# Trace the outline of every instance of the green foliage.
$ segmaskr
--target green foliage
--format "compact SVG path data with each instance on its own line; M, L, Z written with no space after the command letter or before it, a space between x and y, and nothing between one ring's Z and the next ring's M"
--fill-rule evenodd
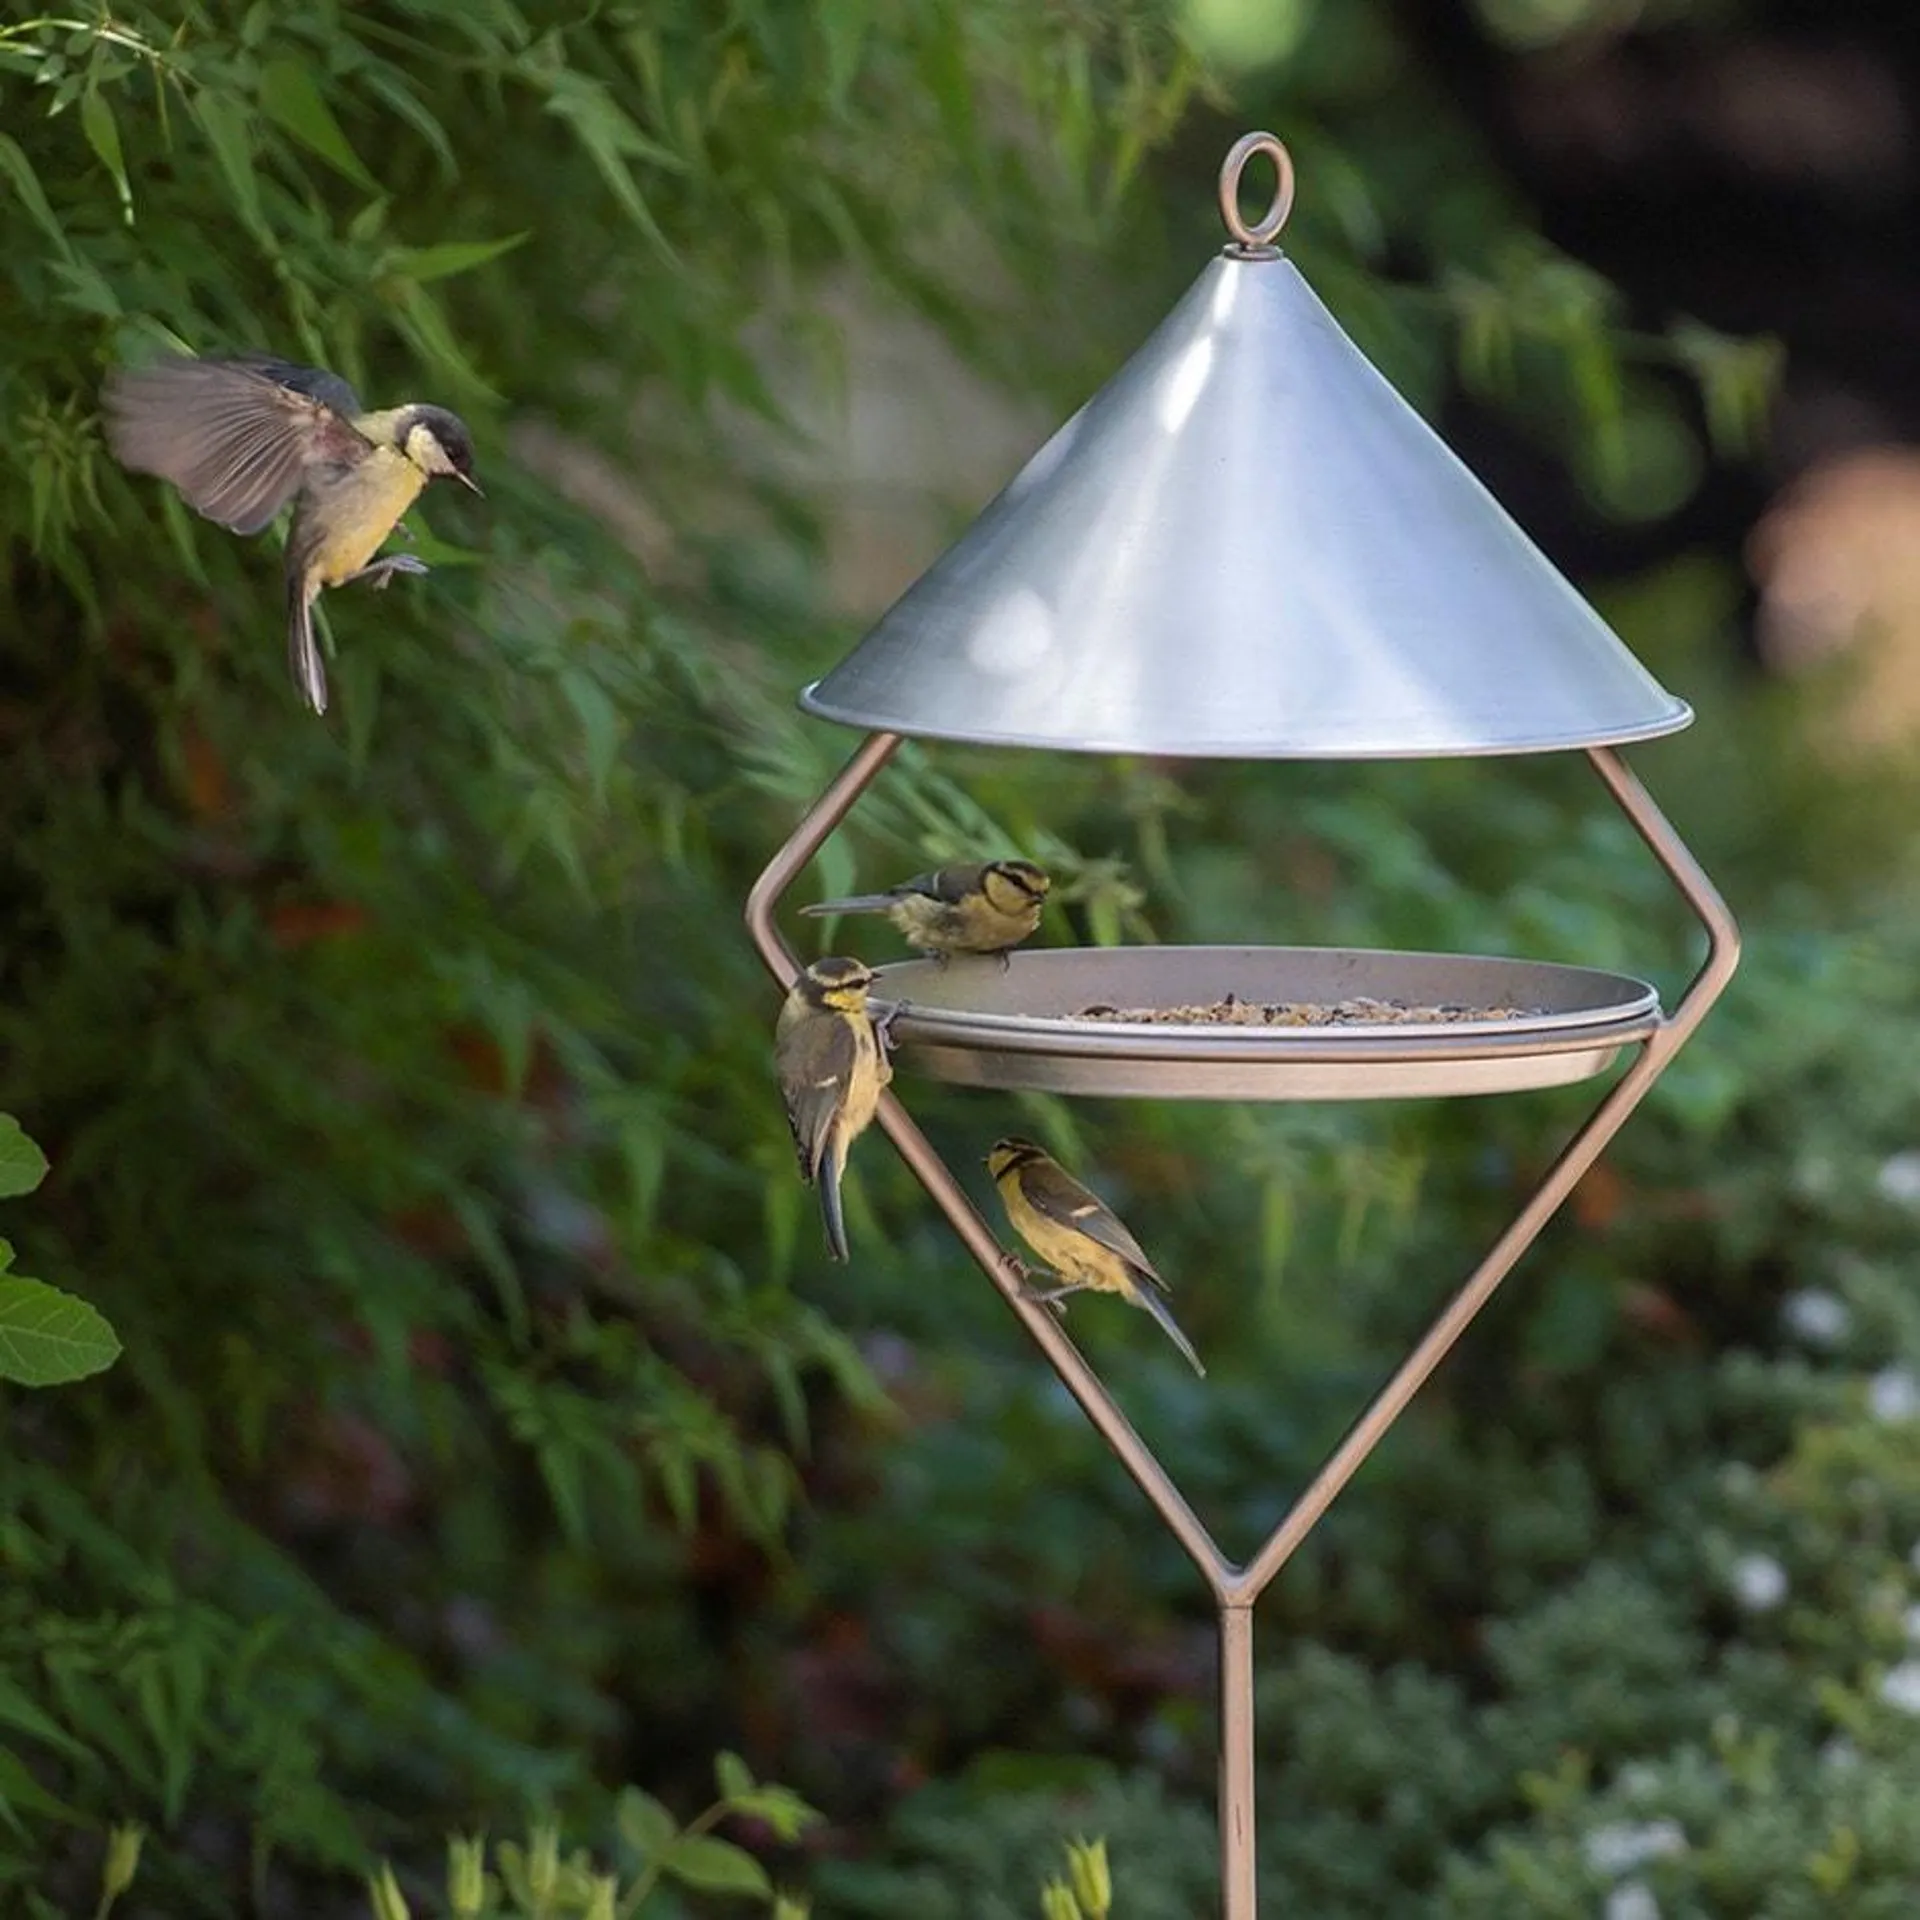
M712 1829L729 1817L761 1823L778 1842L792 1844L821 1816L789 1790L757 1782L737 1755L724 1751L715 1762L720 1797L682 1828L656 1798L630 1787L616 1798L617 1829L626 1869L602 1870L584 1848L563 1854L560 1831L551 1822L534 1826L525 1844L498 1842L490 1870L483 1836L455 1837L448 1842L444 1912L453 1920L554 1920L577 1913L587 1920L624 1920L665 1911L664 1901L674 1887L693 1893L751 1898L778 1920L807 1920L807 1904L778 1890L754 1853L714 1835ZM411 1909L391 1866L384 1862L368 1882L376 1920L409 1920Z
M11 1271L15 1249L0 1238L0 1380L34 1388L70 1382L101 1371L119 1357L119 1340L103 1316L86 1302L45 1283ZM0 1198L17 1197L38 1187L48 1172L46 1157L11 1116L0 1112Z

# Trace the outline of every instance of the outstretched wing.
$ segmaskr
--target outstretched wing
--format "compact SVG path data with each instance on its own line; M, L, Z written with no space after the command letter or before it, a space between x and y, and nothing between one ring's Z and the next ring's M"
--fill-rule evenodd
M108 439L117 458L132 470L170 480L197 511L240 535L261 531L296 493L309 466L321 463L353 464L365 456L368 444L350 423L359 405L351 387L332 374L261 356L209 360L177 356L141 369L112 374L105 392Z
M857 1062L858 1036L850 1022L829 1014L816 1014L792 1027L777 1043L777 1069L803 1177L810 1181L818 1177L836 1118L842 1112Z
M1020 1170L1021 1189L1035 1210L1054 1223L1079 1232L1115 1254L1166 1291L1167 1285L1127 1228L1100 1199L1056 1164L1049 1161L1025 1164Z

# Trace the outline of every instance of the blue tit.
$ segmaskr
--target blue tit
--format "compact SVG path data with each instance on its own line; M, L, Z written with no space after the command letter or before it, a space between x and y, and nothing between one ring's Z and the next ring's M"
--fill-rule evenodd
M1151 1315L1198 1374L1205 1377L1205 1369L1162 1296L1171 1291L1131 1234L1106 1205L1032 1141L1006 1137L994 1144L985 1161L1010 1221L1022 1239L1062 1284L1030 1295L1040 1302L1055 1302L1083 1289L1114 1293Z
M312 606L320 591L358 580L384 588L395 574L428 571L416 557L373 557L432 478L451 477L476 493L471 435L459 417L442 407L416 403L369 413L347 382L330 373L261 355L212 359L172 356L146 368L111 374L105 392L108 443L123 466L171 481L196 511L241 535L260 533L290 501L295 506L285 554L289 662L295 683L315 714L327 708L327 682L312 625Z
M892 1076L883 1040L868 1011L868 991L874 979L873 971L856 959L832 956L817 960L797 977L782 1007L776 1028L775 1065L804 1180L817 1184L829 1251L837 1261L849 1258L839 1186L852 1142L872 1123L881 1092Z
M999 955L1005 963L1007 952L1036 932L1050 887L1049 877L1040 867L1022 858L949 866L911 878L882 893L818 903L801 909L808 916L826 916L853 913L884 913L911 945L944 961L953 954Z

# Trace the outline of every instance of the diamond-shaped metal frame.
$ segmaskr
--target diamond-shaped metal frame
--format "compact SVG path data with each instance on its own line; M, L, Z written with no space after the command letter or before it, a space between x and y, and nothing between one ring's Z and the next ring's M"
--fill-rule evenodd
M892 1091L882 1097L877 1121L1100 1434L1204 1576L1217 1604L1220 1633L1220 1821L1223 1920L1257 1920L1252 1615L1258 1599L1567 1198L1722 993L1739 963L1739 931L1722 897L1645 789L1612 748L1594 747L1585 756L1707 932L1707 954L1684 993L1567 1144L1529 1199L1293 1503L1258 1552L1242 1565L1227 1557L1052 1313L1027 1298L998 1239ZM745 920L760 955L784 992L801 967L773 921L781 897L888 762L903 736L877 732L867 739L769 863L749 895Z

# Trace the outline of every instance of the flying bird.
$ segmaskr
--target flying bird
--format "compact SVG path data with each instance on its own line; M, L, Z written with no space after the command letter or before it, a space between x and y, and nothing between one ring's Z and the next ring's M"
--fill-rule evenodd
M478 494L471 436L457 414L420 402L368 413L349 384L335 374L262 355L203 358L175 355L141 369L115 371L105 389L107 436L114 454L129 470L168 479L197 512L240 535L258 534L291 501L294 509L285 555L289 662L295 683L315 714L327 710L327 681L312 626L312 605L322 590L361 580L383 589L396 574L425 574L426 564L409 555L374 556L431 479L451 477Z

